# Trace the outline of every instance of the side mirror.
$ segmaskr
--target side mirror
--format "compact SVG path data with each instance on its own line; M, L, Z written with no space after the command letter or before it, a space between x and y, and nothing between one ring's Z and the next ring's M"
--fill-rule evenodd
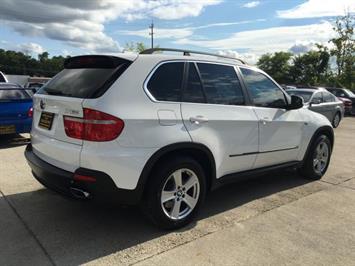
M289 104L287 109L289 110L293 110L302 108L304 106L304 102L303 98L295 95L291 95L291 103Z

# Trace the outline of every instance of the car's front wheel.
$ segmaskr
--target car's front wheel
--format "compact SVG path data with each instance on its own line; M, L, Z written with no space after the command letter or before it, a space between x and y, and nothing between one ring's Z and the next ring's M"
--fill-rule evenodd
M303 165L299 170L302 175L307 178L316 180L321 178L325 173L329 165L332 149L331 143L329 139L326 135L319 135L311 145L309 152L304 160Z
M149 184L142 203L143 210L152 221L161 228L168 229L175 229L185 226L193 220L197 214L206 194L206 183L204 171L200 164L192 158L188 157L180 157L168 160L156 167L149 180Z

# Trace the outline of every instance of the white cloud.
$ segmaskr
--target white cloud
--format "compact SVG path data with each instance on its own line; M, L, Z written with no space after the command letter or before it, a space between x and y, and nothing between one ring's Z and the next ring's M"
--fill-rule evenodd
M354 0L309 0L291 9L285 10L281 10L277 11L277 15L282 18L290 19L309 18L331 16L339 16L344 15L347 11L351 12L355 12L355 4Z
M231 50L221 50L216 53L220 55L221 55L235 58L240 59L248 63L249 64L256 64L258 57L256 54L250 53L238 53L237 51Z
M18 45L18 49L26 54L32 55L35 54L40 54L46 51L45 50L41 45L40 45L36 43L28 42L30 43L25 43Z
M251 57L255 56L257 57L265 53L270 53L278 51L287 51L296 44L304 42L311 43L327 43L330 38L334 36L331 23L326 21L320 22L322 23L302 26L293 26L277 27L264 29L239 32L233 34L227 38L215 40L194 40L186 38L174 41L176 44L185 45L191 45L218 50L231 50L246 51L239 54L245 54Z
M243 5L242 6L242 7L249 8L253 8L259 5L260 3L260 1L251 1L253 2L249 2Z
M116 19L131 20L151 17L155 17L161 19L177 19L190 16L198 16L206 6L219 4L222 0L200 0L192 2L188 0L99 0L82 1L62 0L51 1L42 0L3 0L1 3L0 14L0 23L7 26L24 35L29 36L37 36L44 37L65 42L70 45L92 52L118 52L121 48L118 42L106 34L104 24Z
M155 39L174 38L178 39L183 38L189 37L189 36L193 35L193 33L192 29L188 28L154 28L154 35ZM119 31L120 34L137 36L146 38L150 38L148 29L141 29L143 30L129 31Z
M154 28L154 37L157 39L171 38L176 39L186 38L192 36L193 34L195 39L197 35L194 34L195 30L216 27L220 27L251 23L258 22L266 21L266 19L257 19L255 20L245 20L243 21L231 22L213 23L200 26L180 28ZM140 29L142 30L122 31L118 31L119 34L137 36L145 38L150 38L149 31L148 29Z

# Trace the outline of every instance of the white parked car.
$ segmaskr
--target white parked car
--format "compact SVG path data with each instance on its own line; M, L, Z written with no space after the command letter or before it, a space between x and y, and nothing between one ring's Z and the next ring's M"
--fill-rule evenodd
M34 110L31 143L26 150L25 155L36 179L50 189L81 199L101 199L118 200L126 204L141 204L143 210L157 226L171 229L181 227L192 221L198 212L208 191L225 184L271 170L296 166L306 178L321 179L329 164L334 140L332 125L324 116L303 108L302 98L287 95L275 81L263 72L236 60L215 55L202 56L195 52L184 51L184 55L153 54L156 50L163 51L170 49L150 49L138 55L102 56L80 56L67 59L63 70L34 95Z

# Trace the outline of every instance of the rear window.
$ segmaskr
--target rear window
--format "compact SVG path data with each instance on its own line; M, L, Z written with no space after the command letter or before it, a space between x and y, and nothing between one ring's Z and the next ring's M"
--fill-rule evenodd
M313 94L313 92L311 91L299 91L293 90L289 90L286 92L290 95L295 95L303 98L304 102L309 102Z
M25 90L13 89L0 89L0 101L15 100L20 100L31 99L31 97Z
M131 62L127 60L115 57L103 56L81 56L68 59L64 64L64 69L48 82L39 90L38 94L44 94L61 96L79 98L96 98L102 95L127 68Z

